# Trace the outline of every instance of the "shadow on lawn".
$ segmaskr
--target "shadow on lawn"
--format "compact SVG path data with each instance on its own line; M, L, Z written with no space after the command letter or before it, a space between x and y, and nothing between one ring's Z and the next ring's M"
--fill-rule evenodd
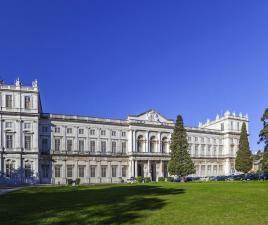
M66 224L77 224L81 225L90 224L121 224L126 223L130 224L139 222L140 224L142 222L146 212L163 208L166 204L165 200L160 196L171 195L175 195L184 193L184 189L167 188L148 185L140 185L136 186L114 186L91 188L84 188L76 190L70 188L64 187L62 192L56 191L42 191L42 187L39 192L20 192L14 193L8 197L11 205L12 201L11 197L16 201L20 201L24 200L24 209L17 206L13 207L15 220L14 221L17 225L28 224L47 224L51 225ZM1 219L8 219L0 216ZM13 222L11 218L10 218L9 222ZM20 213L17 215L18 209Z

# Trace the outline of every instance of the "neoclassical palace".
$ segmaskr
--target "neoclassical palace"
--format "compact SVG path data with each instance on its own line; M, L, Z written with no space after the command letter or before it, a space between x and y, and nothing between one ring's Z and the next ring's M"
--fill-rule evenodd
M24 86L18 78L14 85L0 84L1 125L0 150L1 155L0 166L2 176L12 179L19 179L23 182L33 181L43 183L65 184L68 179L80 178L82 183L115 183L125 181L130 178L139 176L150 177L154 181L161 177L168 177L167 165L170 155L169 145L175 121L166 118L156 111L152 109L138 115L130 115L124 120L57 114L43 113L37 80L33 81L31 86ZM207 120L204 124L199 123L198 127L186 127L189 145L189 152L195 164L196 173L191 176L204 176L227 175L235 173L234 160L238 148L240 129L244 121L248 127L248 116L227 111L221 116L217 115L214 121Z

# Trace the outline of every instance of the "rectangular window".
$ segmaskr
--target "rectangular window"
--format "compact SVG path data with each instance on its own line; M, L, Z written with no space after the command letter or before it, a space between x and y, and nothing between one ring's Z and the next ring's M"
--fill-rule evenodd
M90 135L95 135L95 130L94 129L90 129Z
M126 142L122 142L122 153L126 153Z
M195 156L198 156L198 151L199 145L195 145Z
M55 151L60 151L60 144L61 140L59 139L55 139Z
M42 132L46 133L47 131L48 133L48 127L47 126L43 126L42 128Z
M219 156L222 156L223 146L219 146Z
M95 175L96 167L94 166L90 166L90 177L95 177Z
M79 166L78 169L79 177L82 178L84 177L84 173L85 167L83 166Z
M198 137L195 137L195 141L197 142L198 141Z
M112 136L116 136L116 131L112 131Z
M223 172L223 165L219 165L219 173L222 174Z
M126 136L126 132L123 131L122 133L122 137L125 137Z
M106 166L102 166L101 169L101 177L106 177L106 173L107 167Z
M101 141L101 152L104 153L106 152L106 142L105 141Z
M42 141L42 149L43 151L47 151L48 149L48 139L47 138L43 138Z
M205 145L203 143L201 146L201 155L204 156L205 154Z
M55 133L60 133L60 127L55 127Z
M11 149L13 146L13 135L7 134L6 137L6 147L7 149Z
M213 148L213 153L215 157L217 154L217 147L215 145Z
M221 123L221 131L224 131L224 123Z
M31 124L27 122L28 123L24 123L24 129L30 129L31 128Z
M12 122L6 122L5 125L6 128L12 128Z
M55 167L55 177L57 178L61 177L61 166L57 165Z
M95 141L90 141L90 152L95 152Z
M114 140L112 143L112 153L116 153L116 142Z
M26 150L30 150L31 148L31 136L27 135L26 135L24 139L24 147Z
M84 150L84 140L79 140L79 152L83 152Z
M189 136L187 137L188 141L191 141L191 136Z
M73 141L69 139L68 141L67 139L67 151L72 151Z
M101 130L101 134L102 136L106 135L106 131L105 130Z
M211 173L211 165L208 165L207 168L207 172L209 176Z
M122 177L126 177L126 173L127 169L126 166L123 166L122 169Z
M213 165L213 175L217 175L217 165Z
M31 100L30 96L25 96L24 99L24 108L26 109L30 109L30 101L31 103L30 99Z
M117 166L112 166L112 177L116 177L117 175Z
M67 134L72 134L72 128L67 128Z
M67 165L67 177L71 178L72 176L73 178L73 166L71 165Z
M12 108L12 95L6 95L6 108Z
M202 137L201 140L202 143L204 143L204 137Z
M206 154L211 155L211 145L208 145L208 153Z
M49 166L47 165L42 165L42 174L43 178L48 178L49 176Z
M84 134L84 129L79 129L79 133L80 135Z

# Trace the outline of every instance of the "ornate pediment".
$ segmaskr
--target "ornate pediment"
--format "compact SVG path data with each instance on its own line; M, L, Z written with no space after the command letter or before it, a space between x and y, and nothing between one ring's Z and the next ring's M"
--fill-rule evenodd
M132 115L128 116L128 120L131 121L141 122L148 123L152 123L157 124L157 123L161 124L165 123L166 124L173 124L173 121L166 118L156 111L152 109L138 115Z

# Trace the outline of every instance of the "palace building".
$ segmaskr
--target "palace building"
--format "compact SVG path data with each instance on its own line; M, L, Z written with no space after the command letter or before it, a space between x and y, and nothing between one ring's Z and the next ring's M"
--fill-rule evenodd
M0 150L0 171L2 176L15 182L30 183L28 182L64 184L70 179L80 178L81 183L118 183L137 176L150 177L153 181L157 181L159 177L168 177L167 164L170 158L170 152L169 147L175 121L166 118L155 110L149 110L138 115L130 115L125 119L106 119L93 117L43 113L37 80L33 81L31 86L24 86L18 78L14 85L0 84L1 125ZM236 152L238 148L240 131L243 121L248 126L248 115L236 115L227 111L224 115L218 116L212 121L207 120L204 124L199 123L198 127L186 127L189 145L189 152L195 165L196 171L192 176L206 176L229 175L235 172L234 165Z

